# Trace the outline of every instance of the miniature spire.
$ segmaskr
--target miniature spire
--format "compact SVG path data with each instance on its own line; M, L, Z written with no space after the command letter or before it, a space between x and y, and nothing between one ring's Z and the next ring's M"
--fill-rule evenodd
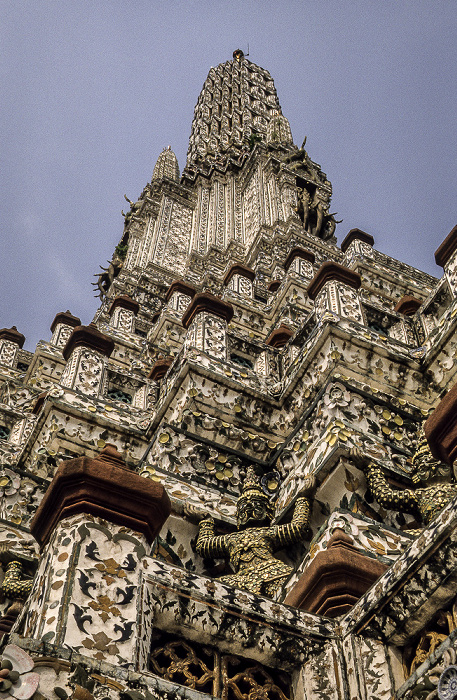
M171 150L171 146L169 146L162 151L158 158L153 171L152 181L166 179L172 180L179 183L180 175L178 162L175 153Z
M267 143L276 143L286 145L291 145L293 141L289 120L278 110L275 114L272 115L267 127L266 139Z

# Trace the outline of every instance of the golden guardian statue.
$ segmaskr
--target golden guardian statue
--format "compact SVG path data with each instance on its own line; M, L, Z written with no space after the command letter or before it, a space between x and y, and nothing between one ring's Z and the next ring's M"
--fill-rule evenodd
M235 573L218 579L223 583L271 598L293 572L293 567L274 557L274 552L289 545L302 541L308 528L310 513L310 498L315 482L311 477L306 487L301 490L295 504L292 520L289 524L271 525L274 514L274 506L271 501L271 497L264 492L252 468L248 468L242 492L237 502L237 532L224 535L215 535L213 518L207 517L201 521L196 546L197 553L205 558L228 556L230 564Z

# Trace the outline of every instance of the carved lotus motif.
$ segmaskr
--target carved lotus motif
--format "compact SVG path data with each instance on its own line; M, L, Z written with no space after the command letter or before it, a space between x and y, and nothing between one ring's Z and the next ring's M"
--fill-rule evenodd
M333 384L329 389L328 393L324 397L324 404L330 409L346 407L349 405L350 399L350 394L342 384Z

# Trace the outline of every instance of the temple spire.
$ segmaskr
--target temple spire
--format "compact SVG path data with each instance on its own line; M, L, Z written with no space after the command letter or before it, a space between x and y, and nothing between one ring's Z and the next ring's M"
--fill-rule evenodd
M162 151L158 158L153 171L152 181L164 179L164 178L179 182L180 175L178 162L175 154L171 149L170 145Z
M237 157L244 151L248 151L253 139L266 141L269 123L273 116L278 122L278 116L282 117L281 109L272 77L268 71L249 61L238 48L233 54L233 59L210 69L199 97L194 114L187 158L186 168L193 168L204 161L208 163L225 161L230 157ZM288 143L292 142L289 126Z

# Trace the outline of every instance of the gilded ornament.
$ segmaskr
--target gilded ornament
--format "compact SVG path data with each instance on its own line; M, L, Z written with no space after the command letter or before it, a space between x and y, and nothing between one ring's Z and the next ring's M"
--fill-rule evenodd
M293 568L273 556L274 551L302 540L308 527L310 511L310 495L314 487L314 480L310 477L306 486L298 496L291 524L271 526L274 510L271 493L273 486L277 489L280 480L270 475L266 483L266 493L263 489L252 467L249 467L242 491L237 503L237 519L238 531L227 535L216 536L214 530L214 521L209 517L201 521L196 546L197 553L204 558L228 556L235 574L221 577L220 581L226 584L262 595L273 596L293 572Z
M412 458L412 467L411 476L415 488L395 489L390 486L382 469L365 459L357 449L352 451L353 460L365 471L369 487L374 497L382 507L411 513L419 517L423 525L428 525L433 519L457 494L457 485L449 465L440 462L432 456L422 428L419 432L418 447ZM383 425L382 429L385 434L388 429Z
M22 572L23 567L21 562L15 560L10 562L7 566L5 575L0 589L5 596L9 598L19 598L23 599L28 596L32 588L33 580L31 579L23 579Z

